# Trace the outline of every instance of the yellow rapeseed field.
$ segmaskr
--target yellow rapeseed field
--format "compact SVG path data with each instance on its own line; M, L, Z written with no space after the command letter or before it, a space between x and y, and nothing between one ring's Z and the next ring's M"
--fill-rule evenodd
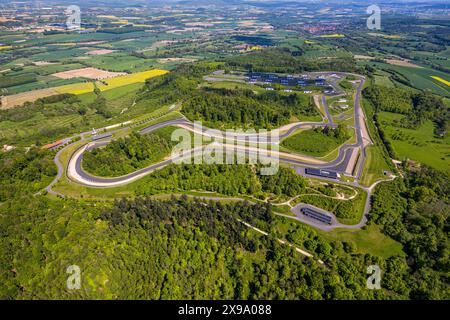
M77 83L75 84L71 84L58 87L54 88L58 93L66 93L75 94L77 95L86 93L93 92L94 88L94 87L93 83Z
M450 86L450 81L448 81L440 77L436 76L430 76L434 79L448 86Z
M390 35L379 33L367 33L367 34L372 36L381 37L387 39L402 39L403 37L399 35Z
M318 37L325 38L341 38L346 36L343 34L324 34L326 35L321 35Z
M157 70L151 70L125 75L112 78L106 79L101 82L98 82L97 85L99 89L103 91L123 86L136 83L143 83L146 79L166 74L169 72L165 70L161 70L155 69Z
M110 90L116 88L136 83L144 83L146 79L166 74L169 71L163 70L157 70L151 70L130 74L107 79L100 81L96 82L97 87L102 91ZM93 83L79 83L75 84L66 85L54 88L57 92L61 93L82 94L86 93L93 92L94 88Z
M5 45L4 46L0 46L0 50L2 50L11 49L12 47L13 46Z
M112 15L99 15L96 17L101 18L115 20L120 19L116 16Z
M27 101L33 102L40 98L46 97L58 94L67 93L78 95L93 92L94 90L94 82L85 82L81 83L72 84L51 88L35 90L23 93L7 96L8 108L12 108L21 105ZM169 72L165 70L150 70L131 74L96 82L97 87L101 90L104 91L136 83L143 83L146 79L162 75Z

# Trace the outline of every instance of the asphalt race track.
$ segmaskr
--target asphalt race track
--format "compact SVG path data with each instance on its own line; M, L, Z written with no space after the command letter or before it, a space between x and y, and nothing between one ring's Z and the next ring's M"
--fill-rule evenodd
M362 188L368 193L364 213L359 224L352 226L341 225L335 218L331 226L311 223L297 214L297 220L310 224L327 231L337 227L344 228L359 228L365 225L370 206L370 198L373 187L367 188L361 187L358 182L365 160L365 148L372 143L366 127L364 114L361 107L361 91L364 85L365 79L362 75L351 74L358 78L359 82L354 101L354 113L355 119L354 128L356 132L356 143L341 146L337 156L334 160L327 162L310 157L271 150L269 155L266 149L262 150L255 147L227 145L226 137L231 137L239 143L257 141L268 144L278 144L280 140L289 136L300 128L309 128L329 126L334 127L336 126L326 104L325 97L322 101L328 122L301 122L287 125L275 130L275 136L243 133L237 132L227 134L218 130L198 126L186 119L177 119L160 122L149 126L139 131L140 134L147 134L158 129L170 126L176 126L190 131L203 137L214 138L216 148L231 147L235 148L235 152L256 155L264 153L264 157L286 163L296 167L308 167L325 169L342 173L350 166L356 168L355 182L346 184ZM192 158L191 152L195 152L205 148L204 146L195 148L182 155L178 155L123 176L110 178L93 176L82 169L83 154L87 151L107 145L110 141L105 139L93 142L89 142L80 147L72 154L67 167L67 177L73 182L90 187L99 188L109 188L124 185L139 179L178 160ZM47 187L47 192L58 194L50 188L61 178L64 171L58 157L63 149L55 157L55 162L58 167L58 174L54 181ZM335 75L341 76L350 75L347 73L336 73L326 72L321 74L326 76ZM352 156L354 149L360 150L360 155L358 159ZM87 140L86 133L82 133L82 140ZM294 207L293 213L297 212L299 207ZM339 89L335 95L343 94ZM302 170L296 170L306 176ZM334 182L343 183L335 179ZM332 86L337 87L336 82Z

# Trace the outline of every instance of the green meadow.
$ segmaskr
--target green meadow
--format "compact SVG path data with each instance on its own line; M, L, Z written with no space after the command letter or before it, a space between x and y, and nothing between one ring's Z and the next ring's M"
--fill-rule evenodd
M335 138L321 133L314 130L308 130L300 131L282 141L281 146L291 151L312 156L318 157L322 157L326 155L338 147L343 143Z
M434 133L434 125L432 121L426 121L423 125L416 129L411 129L403 128L398 125L404 116L398 114L386 112L379 112L379 121L392 144L395 151L400 158L399 160L410 159L416 160L437 169L446 171L450 170L450 137L440 138L436 137Z

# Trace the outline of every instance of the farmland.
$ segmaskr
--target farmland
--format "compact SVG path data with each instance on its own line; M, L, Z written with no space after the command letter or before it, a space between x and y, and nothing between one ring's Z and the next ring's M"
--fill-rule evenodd
M59 93L69 93L78 95L93 92L95 87L93 82L84 82L80 83L76 83L47 89L36 90L6 97L7 104L1 108L12 108L20 105L27 101L32 102L40 98ZM102 91L110 90L129 85L139 83L144 83L146 79L162 75L168 72L164 70L149 70L133 74L120 76L96 82L96 86Z
M0 7L0 300L28 299L261 300L270 306L272 300L449 300L448 277L448 232L450 152L450 26L448 5L442 1L382 2L382 30L369 29L365 2L345 1L115 1L81 0L81 26L67 24L67 1L55 0L39 3L5 0ZM247 139L253 142L254 132L279 131L282 141L270 141L271 157L265 156L264 139L244 153L241 147L224 164L216 149L199 150L196 161L180 164L172 159L174 129L184 130L195 144L221 147L220 131L245 130ZM81 290L70 290L67 266L80 268ZM380 287L370 291L368 267L380 267ZM216 131L195 130L194 120ZM270 171L266 171L266 160L273 160Z
M446 79L449 77L446 73L424 67L425 68L418 68L404 67L395 65L391 65L386 63L372 62L364 62L365 64L369 64L375 66L379 69L389 72L394 72L398 74L401 79L410 83L413 88L422 89L426 89L430 90L435 93L448 97L450 97L450 89L448 85L437 80L432 77L438 77L442 79ZM399 86L404 86L404 84L400 82Z
M448 86L450 86L450 81L448 81L440 77L436 76L431 76L433 79L438 81Z
M381 112L379 115L381 125L383 126L392 144L395 151L401 159L398 160L411 159L417 160L422 163L441 170L450 170L450 138L436 138L434 132L434 126L431 121L427 121L419 129L406 129L394 124L394 120L400 121L404 116L386 112Z
M68 71L60 72L52 74L52 76L63 79L82 78L84 78L96 80L101 80L115 77L119 76L124 75L124 73L110 72L98 69L92 68L84 68L80 69L76 69Z

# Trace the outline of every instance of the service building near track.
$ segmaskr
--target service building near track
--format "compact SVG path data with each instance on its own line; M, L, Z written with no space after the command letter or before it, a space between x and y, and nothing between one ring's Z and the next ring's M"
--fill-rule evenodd
M330 225L333 223L333 218L330 216L323 213L319 211L309 207L305 207L305 208L300 209L301 213L308 217L323 223Z
M337 172L323 169L309 168L305 168L305 173L309 175L324 177L334 179L339 179L340 175Z
M110 133L106 133L102 134L98 134L93 136L92 139L94 141L95 141L107 138L112 137L112 134Z
M248 82L253 84L257 82L267 84L279 84L285 86L299 86L303 87L310 86L326 86L327 84L325 78L321 77L317 77L316 79L310 79L306 76L296 77L291 75L283 76L275 74L267 73L250 73L246 76L248 76Z

